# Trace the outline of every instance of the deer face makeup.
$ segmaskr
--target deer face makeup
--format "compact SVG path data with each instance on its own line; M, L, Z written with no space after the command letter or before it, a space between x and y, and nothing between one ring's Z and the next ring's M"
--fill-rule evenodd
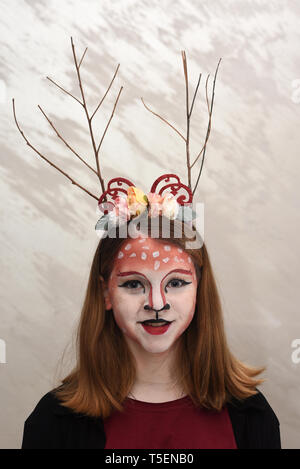
M168 350L189 325L193 317L196 303L197 281L195 268L191 258L184 250L171 243L159 241L154 238L126 239L116 257L115 264L105 291L106 309L112 309L116 322L122 331L127 341L133 341L145 350L151 353L159 353Z

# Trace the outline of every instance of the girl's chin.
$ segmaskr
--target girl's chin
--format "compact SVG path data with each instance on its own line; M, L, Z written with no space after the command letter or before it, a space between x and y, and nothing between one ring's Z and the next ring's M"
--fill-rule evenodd
M145 344L141 344L140 342L140 347L143 351L145 354L145 352L149 354L160 354L168 352L172 347L173 343L169 344L166 344L158 346L159 345L148 346Z
M138 347L141 351L145 351L149 353L159 353L164 352L171 348L174 342L175 342L174 338L170 339L164 338L163 340L161 335L153 335L149 334L141 336L141 334L133 334L127 331L124 335L127 342L133 344L135 349Z

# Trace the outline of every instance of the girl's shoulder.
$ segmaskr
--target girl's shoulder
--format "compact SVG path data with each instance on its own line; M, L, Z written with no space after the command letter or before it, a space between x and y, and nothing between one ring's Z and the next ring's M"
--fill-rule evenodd
M92 418L79 413L74 412L73 410L62 405L58 398L54 394L55 388L45 394L41 398L25 421L22 442L22 449L47 449L72 448L80 447L90 443L84 441L84 436L91 428L101 443L103 431L101 418L99 421L101 428L97 424L96 428Z
M252 448L281 449L280 428L280 423L278 418L270 404L262 392L256 388L257 393L245 399L241 400L232 397L229 403L227 403L227 407L236 439L239 448Z
M71 409L67 407L62 405L58 398L56 397L55 392L58 388L54 388L41 397L30 414L26 420L26 422L37 422L40 418L44 418L49 419L53 416L58 415L70 415L74 413Z
M232 397L230 401L227 403L227 407L238 412L243 412L250 413L253 411L258 411L266 413L273 417L275 421L279 424L279 421L274 411L266 398L262 392L256 388L257 393L244 399L240 400L236 398Z

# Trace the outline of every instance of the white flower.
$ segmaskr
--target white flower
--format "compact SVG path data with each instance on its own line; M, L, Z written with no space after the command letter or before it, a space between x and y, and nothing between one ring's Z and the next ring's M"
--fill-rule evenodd
M176 218L179 211L180 206L174 196L170 193L164 196L162 204L162 214L172 220Z

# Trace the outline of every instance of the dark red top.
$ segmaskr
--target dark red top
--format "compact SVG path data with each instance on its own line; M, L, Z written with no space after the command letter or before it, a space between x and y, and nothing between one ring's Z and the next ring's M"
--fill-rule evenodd
M124 412L115 411L103 421L106 437L105 449L237 449L230 418L226 406L219 412L195 407L189 396L171 401L160 403L150 403L128 398L123 402Z

